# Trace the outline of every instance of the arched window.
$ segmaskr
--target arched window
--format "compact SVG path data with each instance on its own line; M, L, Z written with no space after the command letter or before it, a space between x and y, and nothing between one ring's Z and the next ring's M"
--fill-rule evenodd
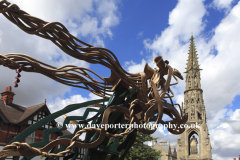
M199 141L199 137L198 134L194 131L192 131L189 135L188 137L189 155L195 154L199 154L199 143L198 145Z

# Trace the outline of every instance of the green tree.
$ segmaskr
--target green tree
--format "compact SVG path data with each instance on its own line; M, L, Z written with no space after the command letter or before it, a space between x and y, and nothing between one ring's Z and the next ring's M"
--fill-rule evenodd
M150 135L144 134L140 132L140 134L138 131L135 142L129 150L127 154L124 159L125 160L154 160L161 157L161 151L157 151L151 147L143 143L148 141L152 141L158 138L154 138ZM126 135L120 140L119 144L120 144L126 139L127 135ZM110 160L110 154L108 154L106 158L106 160ZM124 150L120 152L119 157L121 156ZM112 140L114 139L112 137L109 143L109 145Z
M157 151L151 147L147 146L149 145L144 144L144 142L151 141L152 141L158 138L154 138L150 135L144 134L140 132L141 133L137 133L137 136L135 141L133 145L129 150L129 151L126 156L124 160L153 160L161 157L161 151ZM127 137L123 137L123 141L125 138Z

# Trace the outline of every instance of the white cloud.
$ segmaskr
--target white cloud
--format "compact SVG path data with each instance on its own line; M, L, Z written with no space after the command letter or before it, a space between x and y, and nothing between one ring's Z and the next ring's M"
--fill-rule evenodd
M51 112L53 113L59 110L64 108L69 105L72 104L82 103L88 101L99 99L100 97L97 96L91 93L87 96L89 97L83 97L80 95L74 95L69 98L62 99L61 97L57 97L53 103L53 101L48 103L47 101L47 105ZM68 113L65 115L70 116L82 116L87 108L87 106L86 106ZM64 119L62 116L55 119L56 121L61 123L62 124L64 120ZM96 112L90 112L88 118L90 118L96 114ZM76 129L72 127L68 130L72 132ZM98 109L100 108L95 108ZM93 106L92 108L94 108ZM82 137L83 139L83 136Z
M99 46L104 46L104 38L112 38L111 29L119 23L119 15L117 5L118 1L108 0L94 1L90 0L86 1L82 1L74 0L70 2L66 1L57 1L59 0L48 1L44 0L40 1L35 0L29 1L25 0L19 1L15 0L11 0L11 3L15 3L23 10L33 16L35 16L48 22L58 21L65 25L73 35L80 37L81 38L89 39L90 43ZM1 23L0 28L0 54L17 53L26 54L38 60L56 67L72 64L81 67L89 68L89 64L83 61L77 60L69 56L56 47L52 42L24 32L8 20L1 14L0 19ZM47 102L55 101L55 97L62 97L65 93L70 91L70 87L58 83L43 75L33 73L21 72L22 77L20 79L19 88L13 88L13 90L16 94L14 98L14 102L25 106L35 105L44 102L44 99L47 99ZM13 86L14 84L16 72L0 65L0 75L5 75L0 77L0 91L4 91L7 86ZM107 6L103 5L107 3Z
M165 133L163 132L163 128L159 128L150 136L156 137L154 138L158 137L157 141L158 143L163 141L167 141L169 143L170 141L171 147L176 146L177 146L177 140L179 137L178 135L174 135L170 133Z
M238 156L239 145L240 141L239 118L237 121L235 118L240 116L240 109L238 109L228 118L222 119L221 126L220 124L217 128L210 130L210 135L213 152L214 159L217 159L217 157L221 157L221 159L227 159L232 160L233 158Z
M160 36L158 34L153 41L152 41L148 39L144 41L145 47L148 49L152 50L154 52L159 53L164 56L165 60L170 58L169 52L172 55L178 55L182 53L178 51L181 46L181 41L186 42L189 40L192 31L195 35L197 35L204 29L205 23L203 23L203 17L206 13L206 9L205 8L202 0L191 1L187 0L180 0L175 8L170 12L169 19L169 24L170 26L163 31Z
M174 96L176 97L175 100L176 98L176 102L178 105L179 103L182 108L182 102L184 102L184 95L183 94L179 94Z
M55 21L60 21L60 22L64 21L68 21L70 16L71 17L70 19L74 19L79 20L85 15L88 13L93 11L93 2L92 0L86 1L82 1L74 0L70 2L66 1L62 1L54 0L49 2L49 1L42 0L44 1L31 0L33 1L21 0L23 1L12 0L11 3L15 3L16 4L22 9L28 13L32 15L43 19L50 22Z
M189 38L190 33L188 32L193 32L195 36L196 35L197 35L204 29L205 23L203 23L203 17L206 13L206 9L205 8L202 0L191 1L189 0L180 0L177 5L170 14L169 17L170 32L173 32L172 35L178 36L182 36L182 40L187 41ZM171 35L167 37L171 38L170 37Z
M145 64L146 64L146 61L143 59L141 63L142 64L137 64L134 62L133 61L125 62L125 68L127 68L127 71L130 73L134 73L143 72Z
M233 119L231 120L236 120L236 121L240 120L240 109L237 109L233 114L231 118Z
M144 40L145 48L152 52L152 57L145 60L144 58L140 64L138 64L132 60L128 65L128 69L137 71L138 66L144 66L143 62L151 61L155 56L162 55L164 59L169 60L171 66L178 69L182 74L185 70L186 62L188 56L189 40L184 43L180 43L185 41L185 36L190 38L190 34L184 31L180 34L178 26L183 29L182 25L186 24L186 30L191 31L187 28L192 25L184 16L178 16L187 13L196 17L191 19L198 19L199 23L195 26L196 31L195 38L196 36L195 43L198 53L200 68L202 68L201 75L201 80L204 100L207 111L207 116L210 122L213 118L213 115L209 113L210 109L214 113L219 110L223 109L226 105L230 104L235 96L239 94L240 86L238 80L240 76L235 70L235 69L240 67L238 61L235 60L240 58L238 52L240 48L238 44L240 40L239 35L240 20L239 13L240 4L237 4L225 18L221 22L214 31L215 35L208 41L201 35L197 35L203 30L204 22L203 17L206 12L202 1L196 1L198 8L195 13L195 11L192 1L179 1L178 5L173 10L170 14L169 19L171 25L163 31L161 35L156 37L154 40ZM178 87L173 89L179 104L183 96L177 95L179 94L183 95L183 91L185 90L185 82L180 80ZM213 49L218 53L215 57L213 54ZM231 79L227 76L222 75L231 75ZM182 6L190 6L188 7L182 8ZM228 91L231 88L235 89Z
M171 66L178 69L181 73L185 71L187 57L188 57L189 40L192 31L195 38L195 42L198 53L200 66L203 70L201 73L201 80L204 102L206 109L213 151L213 159L229 159L230 156L236 156L239 142L239 131L240 109L233 112L224 107L231 104L235 96L239 94L240 88L240 73L236 71L240 66L238 62L240 58L239 52L240 48L239 44L240 40L240 2L229 11L217 27L213 30L214 34L208 41L203 31L206 25L204 18L207 12L202 0L179 0L177 6L170 12L169 19L169 26L160 35L156 35L155 39L151 40L150 39L144 40L145 49L152 53L151 57L145 57L139 64L133 61L125 62L125 68L132 73L142 72L146 62L154 69L152 60L155 56L162 55L165 60L169 60ZM117 6L114 0L88 1L73 1L69 2L57 1L23 1L11 0L16 3L24 10L33 15L41 18L47 21L59 21L66 25L71 33L77 35L81 38L89 36L92 43L96 45L104 46L104 37L114 37L110 27L116 26L120 20ZM27 34L23 32L0 15L1 26L0 27L0 54L15 53L24 53L44 62L57 66L61 66L65 64L71 64L88 67L87 64L81 61L77 61L63 53L49 41ZM62 107L72 103L78 103L97 98L95 97L84 97L80 95L74 95L67 99L61 98L70 88L61 84L57 83L42 75L23 72L20 81L19 88L13 90L16 94L14 98L14 102L24 105L33 105L44 102L45 97L52 111L58 110L60 105ZM13 84L16 75L15 71L10 70L1 66L0 75L5 75L0 77L1 84L0 89L2 91L8 86ZM173 144L176 144L177 136L164 132L160 129L153 134L154 137L159 137L161 141L169 141ZM183 99L183 92L185 89L185 81L180 81L178 87L173 88L175 95L175 99L179 104ZM227 9L231 5L233 1L214 0L214 5L220 9ZM81 114L83 110L68 114L71 115ZM60 59L58 62L54 59ZM213 54L214 50L217 54Z
M73 95L69 97L71 98L64 98L66 99L59 97L58 96L54 102L53 101L48 103L48 107L52 110L50 111L54 112L64 108L65 107L71 104L82 103L88 101L99 99L102 98L98 96L93 94L94 93L91 93L87 96L89 97L84 97L81 95ZM75 112L79 112L78 113L77 115L83 115L84 112L82 112L81 109L78 111L74 111L74 113L70 112L70 115L76 115ZM80 113L81 111L81 114Z
M139 64L133 61L128 62L128 71L138 71L139 66L144 66L143 61L150 62L155 56L162 55L164 59L169 60L171 66L178 69L182 73L186 71L185 69L188 56L189 40L192 31L195 38L195 43L198 53L200 68L204 70L201 71L201 84L203 91L204 104L207 112L207 120L211 136L213 152L213 159L218 159L220 157L225 157L221 159L226 159L238 155L236 148L239 143L240 142L233 140L238 138L239 128L235 119L239 120L239 109L234 112L224 107L231 106L235 96L239 95L240 87L239 78L240 80L240 73L236 71L240 66L239 60L240 56L239 52L240 48L239 44L240 40L240 32L238 28L240 28L240 2L232 8L220 23L213 31L213 36L209 38L207 34L204 33L204 28L206 25L204 17L207 13L203 1L180 0L169 16L169 26L161 34L156 36L153 40L148 39L144 40L145 49L152 53L153 56L144 58ZM175 96L174 100L176 100L180 104L183 99L183 93L185 89L185 81L180 81L178 86L173 89ZM227 121L224 117L231 115L233 114L230 121ZM165 140L174 139L169 137L164 137Z
M51 2L44 0L40 1L34 0L30 1L24 0L20 2L16 0L10 1L17 4L21 9L25 11L31 15L38 17L46 21L51 22L60 22L64 24L68 28L70 32L73 32L75 36L78 34L81 36L93 36L92 38L98 34L102 34L106 36L112 37L111 27L118 25L119 19L120 14L118 12L117 1L109 0L102 0L98 1L94 0L83 1L73 0L71 2L65 1L52 0Z
M214 0L211 5L215 8L217 8L219 10L226 9L228 12L231 8L231 5L234 0Z
M221 22L215 29L215 34L209 42L209 44L213 46L218 53L215 57L211 56L207 59L205 61L202 65L203 70L202 73L202 87L204 91L204 97L206 106L213 111L219 110L224 107L231 104L234 99L239 93L240 85L238 79L240 78L240 74L235 70L240 67L238 61L235 61L240 58L240 57L238 52L240 48L238 44L240 40L239 35L240 33L238 28L240 27L240 16L239 12L240 6L239 2L231 11ZM231 91L229 90L231 87Z
M100 36L101 34L104 38L105 37L109 36L111 39L113 35L111 30L110 28L119 24L120 18L120 13L119 15L117 4L116 6L117 1L109 0L104 0L96 1L97 0L94 1L97 6L96 8L96 12L97 16L95 17L90 16L88 15L84 17L83 16L82 24L79 29L78 29L82 36L87 36L91 35L91 36L94 41L92 42L94 45L104 47L104 43L102 39Z
M87 16L82 19L83 23L80 27L79 30L81 31L81 35L84 36L86 36L90 34L90 33L94 33L97 32L98 21L96 17Z
M109 27L117 25L119 22L119 13L117 12L118 8L116 4L116 1L108 0L103 0L101 1L96 1L99 5L98 9L97 10L100 15L102 18L102 25L106 30L108 35L109 33L109 36L112 36L112 32L108 29L106 28L110 28Z
M222 109L216 112L214 111L209 112L215 116L209 120L207 120L208 126L209 128L213 128L219 125L221 120L221 119L225 117L227 112L227 109Z

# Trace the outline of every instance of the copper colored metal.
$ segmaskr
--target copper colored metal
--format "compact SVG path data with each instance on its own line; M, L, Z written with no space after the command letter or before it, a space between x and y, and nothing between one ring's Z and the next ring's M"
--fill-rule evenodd
M178 129L174 129L168 128L169 132L176 134L181 134L184 130L179 127L187 121L187 115L182 115L181 107L179 106L180 114L176 109L172 101L173 93L170 87L179 83L177 78L184 79L178 70L174 69L170 66L168 61L164 61L161 55L153 59L156 64L155 70L146 64L143 72L133 74L129 73L122 68L116 56L108 49L99 47L95 47L78 39L68 32L64 25L58 22L49 23L38 18L34 17L19 9L19 7L4 0L0 1L0 11L4 16L21 29L27 33L36 35L51 41L67 54L77 59L86 61L87 63L100 64L111 70L111 76L107 78L101 77L96 73L88 69L71 65L67 65L59 68L41 62L27 55L21 54L12 54L0 55L0 64L11 69L18 69L21 65L21 70L28 72L35 72L40 73L50 78L63 84L88 90L97 95L103 97L109 97L116 86L120 84L126 88L136 88L138 92L137 98L130 102L130 109L120 106L114 105L107 108L103 114L102 124L108 124L108 119L111 112L116 111L124 113L125 118L129 120L129 124L145 124L153 121L157 124L168 124L166 123L177 124ZM42 155L48 157L56 157L63 156L70 151L72 147L89 148L93 148L100 145L106 137L122 137L129 133L129 129L120 134L110 134L103 129L95 128L84 128L76 133L72 139L59 139L52 142L42 148L35 148L25 143L14 142L10 145L5 146L0 153L0 158L5 157L10 155L15 156L33 156ZM98 138L94 141L90 143L77 142L77 138L83 133L89 131L95 131L100 133ZM69 145L66 150L55 154L47 152L59 144L65 144ZM138 130L146 134L153 134L156 130L156 126L153 130L149 130L142 128ZM165 122L162 119L163 114L167 114L173 120ZM96 80L90 76L92 74L96 75L101 81ZM176 81L176 83L170 84L172 76ZM171 104L167 103L166 99L170 100ZM14 150L10 149L13 147L17 149ZM166 79L162 76L167 75ZM28 152L24 151L28 148ZM77 123L73 121L72 123Z

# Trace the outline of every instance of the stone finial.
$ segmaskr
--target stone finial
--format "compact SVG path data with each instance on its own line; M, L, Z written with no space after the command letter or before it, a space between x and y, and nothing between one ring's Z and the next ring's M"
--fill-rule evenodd
M177 156L176 146L174 146L173 149L173 155L176 156Z
M171 148L170 143L169 141L168 148L168 154L171 154Z

